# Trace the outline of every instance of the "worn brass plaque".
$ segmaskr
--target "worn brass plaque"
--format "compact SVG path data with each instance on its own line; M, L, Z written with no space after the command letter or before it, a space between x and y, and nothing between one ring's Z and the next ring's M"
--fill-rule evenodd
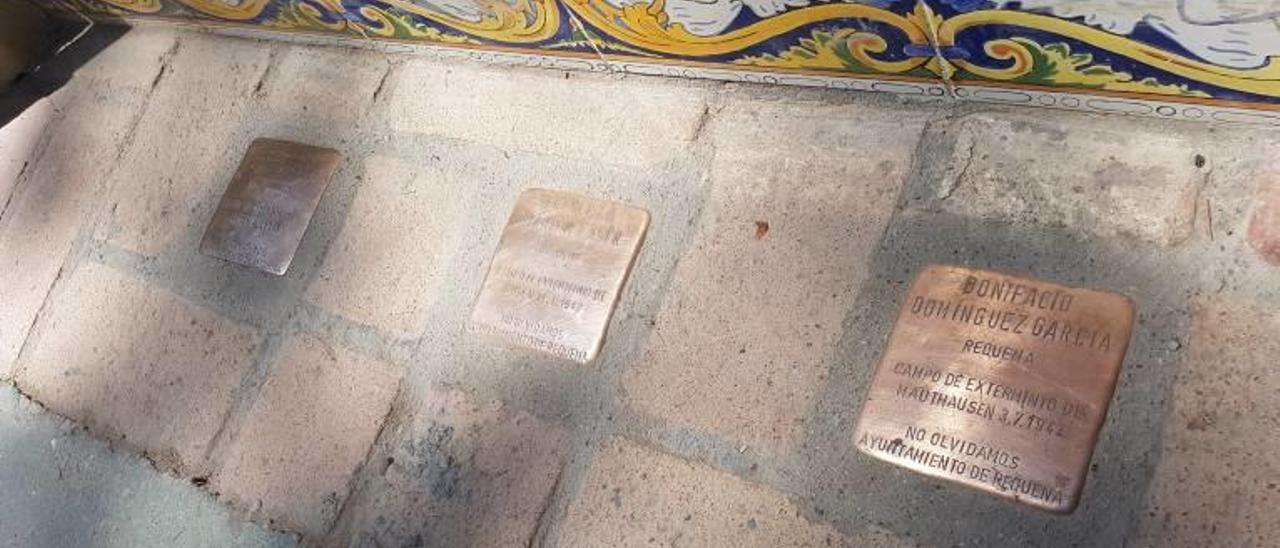
M1113 293L1065 286L978 269L930 265L916 279L899 315L886 350L872 382L854 437L857 448L868 455L932 476L951 480L1048 511L1068 513L1076 507L1091 455L1115 386L1132 328L1135 307L1127 297Z
M289 266L322 195L339 163L339 154L334 150L285 141L259 138L250 145L207 228L200 247L201 253L259 269L278 275L284 274Z
M615 202L599 200L560 191L531 189L521 193L507 223L472 313L472 328L481 332L497 335L509 341L583 363L595 358L603 342L605 330L647 229L649 218L647 211Z

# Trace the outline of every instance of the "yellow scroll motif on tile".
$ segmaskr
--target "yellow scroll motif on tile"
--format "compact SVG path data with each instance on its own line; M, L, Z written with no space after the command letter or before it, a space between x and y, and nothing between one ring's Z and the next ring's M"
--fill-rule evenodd
M962 30L985 25L999 25L1021 27L1047 32L1073 39L1184 78L1228 89L1272 97L1280 97L1280 56L1273 56L1265 66L1255 69L1234 69L1202 62L1182 56L1114 34L1076 23L1048 16L1009 10L985 10L961 14L945 21L939 26L938 40L941 46L954 46L956 37ZM986 53L993 58L1013 62L1010 66L1002 68L983 67L967 60L955 59L949 61L959 68L984 78L995 80L1012 80L1028 74L1033 68L1031 52L1023 44L1013 40L999 39L989 41L983 46ZM1073 83L1068 80L1061 83Z
M468 21L415 3L410 0L377 0L381 3L483 39L507 43L529 43L543 41L555 36L560 26L560 11L554 0L515 0L514 4L501 0L476 0L478 5L484 9L485 15L478 21Z
M154 13L159 11L162 6L160 0L103 0L104 3L125 10L138 13Z
M332 21L326 21L322 12L312 4L304 3L297 3L288 6L269 20L258 23L265 27L289 30L316 30L320 29L337 32L341 32L349 28L349 22L343 19Z
M905 17L887 10L859 4L825 4L795 9L719 35L701 36L691 34L680 23L671 23L664 11L664 0L654 0L647 4L633 4L617 8L602 0L564 0L565 5L575 14L609 36L630 45L665 54L695 57L734 53L790 31L819 22L842 19L861 19L887 24L904 32L911 43L928 43L923 30ZM851 54L870 67L886 73L901 73L923 65L929 58L915 58L898 61L885 61L872 58L869 54L884 52L887 45L883 38L870 33L858 33L849 39Z
M177 0L190 8L205 14L229 20L244 21L252 19L259 15L271 0L244 0L236 6L221 0Z
M395 38L402 35L412 38L421 38L429 41L454 44L479 44L476 40L460 35L446 33L427 25L415 26L407 22L404 15L390 14L383 10L370 5L363 5L358 10L359 14L366 20L372 22L367 24L352 22L348 22L349 27L362 34L366 33L383 38Z
M415 25L407 14L391 13L372 5L363 5L354 11L359 14L359 18L343 16L335 19L330 15L350 13L343 6L336 4L336 0L315 0L319 3L325 4L328 11L323 12L313 4L300 2L288 5L270 19L259 24L267 27L288 30L326 30L336 32L351 32L365 37L422 39L426 41L454 44L475 44L479 42L467 37L448 33L426 25Z

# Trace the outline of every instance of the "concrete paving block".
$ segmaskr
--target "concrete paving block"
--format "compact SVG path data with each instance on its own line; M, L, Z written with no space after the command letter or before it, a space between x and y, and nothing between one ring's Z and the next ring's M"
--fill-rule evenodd
M81 82L52 95L54 110L61 109L61 114L54 114L46 131L51 135L37 161L26 166L21 182L17 181L0 216L0 306L0 377L8 377L13 363L46 296L58 276L83 224L91 218L97 204L93 201L102 190L102 174L114 164L119 146L118 137L126 133L142 104L143 96L139 93L98 90ZM38 105L32 115L40 116Z
M923 125L922 117L890 111L825 105L746 102L731 105L715 117L708 130L717 149L711 172L712 189L701 230L680 262L642 359L626 368L623 385L629 405L648 414L727 438L733 443L779 452L794 446L803 435L804 422L826 376L843 321L866 274L870 256L889 219Z
M207 41L176 29L159 26L136 26L131 28L108 46L97 53L82 66L77 69L73 82L88 86L114 88L130 88L148 90L157 82L162 68L171 58L182 41L193 43Z
M558 484L564 460L566 434L562 427L505 407L500 402L477 400L456 389L428 390L417 412L394 431L394 448L383 463L384 471L371 482L373 497L365 504L350 539L355 546L447 546L457 548L475 548L530 545Z
M981 219L1037 225L1060 226L1104 237L1125 236L1164 246L1175 245L1187 239L1193 230L1198 196L1209 169L1209 159L1198 154L1195 140L1187 135L1162 131L1157 127L1143 124L1117 124L1111 119L1047 112L968 115L945 129L953 146L949 155L930 150L921 160L939 163L922 170L937 177L930 181L936 202L942 210Z
M624 85L613 79L551 71L451 65L416 59L407 62L386 106L394 129L474 141L506 149L540 152L565 157L632 166L658 165L673 157L683 155L704 122L708 92L703 86L649 78L628 78ZM497 109L492 99L502 97Z
M447 176L436 170L425 170L392 156L374 156L365 160L363 182L336 241L330 246L320 271L307 290L308 300L346 318L384 330L402 338L412 338L422 330L427 307L437 291L432 275L442 234L450 226L459 199L441 179Z
M0 548L58 548L87 546L145 548L289 548L297 545L295 538L248 522L191 483L163 474L135 455L119 451L81 431L74 424L48 412L21 396L8 382L0 386L0 492L7 494L0 499Z
M1280 266L1280 165L1262 172L1258 176L1254 210L1250 219L1247 235L1248 242L1262 259L1274 265Z
M750 548L817 547L854 547L854 543L830 525L812 522L802 516L798 507L780 493L707 466L672 456L624 439L612 439L598 448L577 496L559 527L560 533L557 546L568 548L679 546Z
M1275 374L1276 355L1280 355L1280 312L1254 303L1205 298L1193 308L1192 329L1186 361L1181 365L1174 391L1173 411L1167 420L1160 455L1138 531L1138 546L1204 548L1272 545L1280 535L1280 521L1275 519L1275 508L1280 499L1280 441L1275 434L1280 428L1280 379Z
M269 64L270 50L259 43L221 39L199 35L184 35L152 97L110 186L110 213L98 229L97 237L137 254L153 257L177 245L186 250L195 250L205 227L252 137L242 119L252 115L247 107L254 89Z
M390 66L386 55L359 49L272 45L278 49L272 67L254 93L263 100L263 116L268 122L270 135L287 138L301 134L336 133L334 129L346 129L358 124L375 97L383 89Z
M259 338L254 331L187 303L167 291L150 286L104 266L84 262L54 293L46 314L42 316L15 377L20 388L49 408L83 423L96 434L148 455L159 465L191 476L205 473L208 447L231 409L238 386L252 362Z
M353 475L363 463L391 405L401 374L397 367L355 353L310 335L294 335L284 343L274 368L212 480L213 489L238 506L260 513L280 527L314 537L328 531L347 495Z

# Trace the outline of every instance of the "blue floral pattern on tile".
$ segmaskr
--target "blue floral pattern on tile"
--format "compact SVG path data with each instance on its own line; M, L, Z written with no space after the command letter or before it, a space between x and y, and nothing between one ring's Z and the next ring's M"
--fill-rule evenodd
M789 74L855 81L866 78L1063 91L1191 103L1212 103L1270 110L1280 108L1280 9L1246 2L1194 2L1171 0L1138 10L1126 4L1069 0L854 0L839 2L816 0L235 0L36 0L52 8L116 16L206 20L286 31L334 33L371 38L523 52L604 63L640 63L752 73Z

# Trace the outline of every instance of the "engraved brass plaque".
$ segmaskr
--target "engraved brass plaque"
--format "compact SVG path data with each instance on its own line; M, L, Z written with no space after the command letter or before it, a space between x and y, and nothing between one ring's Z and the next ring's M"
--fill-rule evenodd
M200 248L201 253L280 275L285 273L292 260L321 197L339 163L339 154L334 150L285 141L260 138L251 143L206 230Z
M593 359L601 348L606 328L647 229L650 217L645 210L614 202L599 200L561 191L530 189L521 194L507 223L472 313L472 329L583 364Z
M1096 440L1113 393L1132 328L1134 305L1120 294L1065 286L978 269L930 265L915 279L870 388L854 437L857 448L868 455L935 477L951 480L1051 512L1069 513L1076 507Z

